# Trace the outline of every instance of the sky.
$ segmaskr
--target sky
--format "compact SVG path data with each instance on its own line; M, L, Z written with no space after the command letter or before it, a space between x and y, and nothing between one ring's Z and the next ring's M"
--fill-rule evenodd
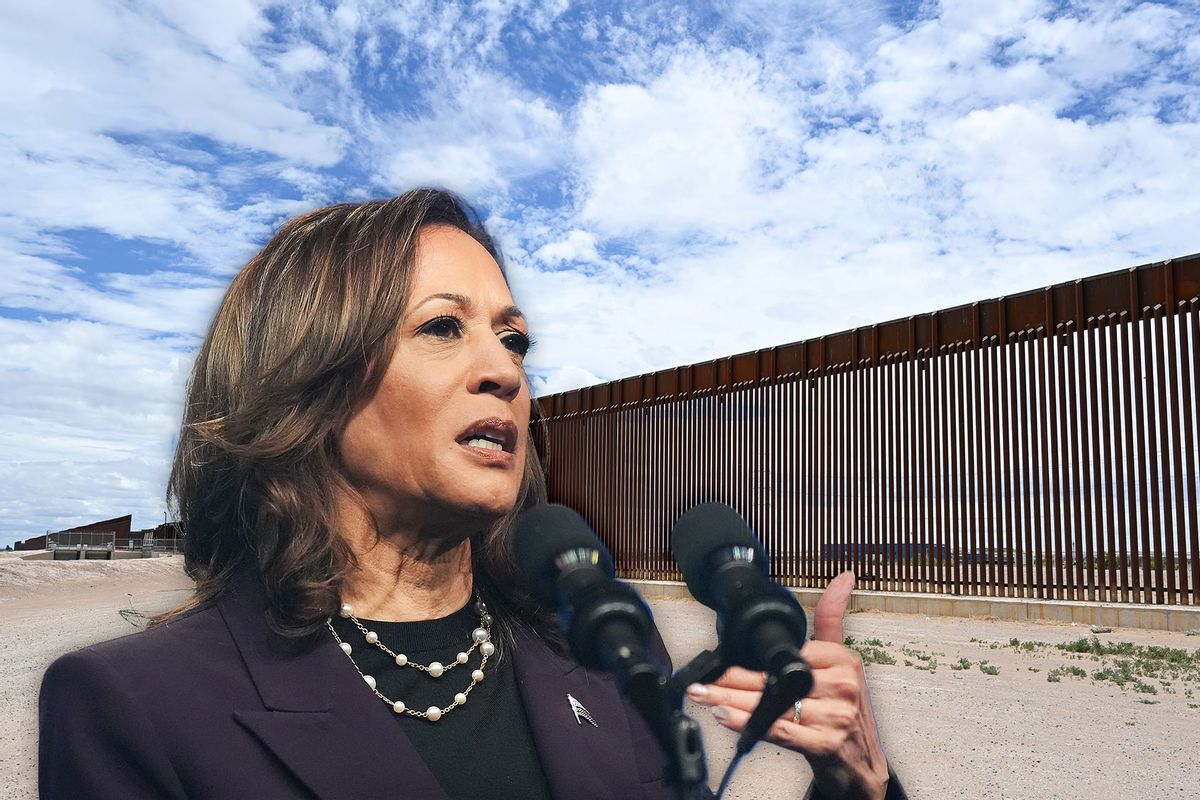
M286 218L321 205L394 195L419 184L459 191L478 207L502 245L513 289L539 343L527 364L538 395L797 340L1200 251L1200 2L804 2L592 3L489 0L472 3L61 0L7 0L0 26L0 544L131 512L135 530L164 521L165 486L188 370L220 297L232 276Z

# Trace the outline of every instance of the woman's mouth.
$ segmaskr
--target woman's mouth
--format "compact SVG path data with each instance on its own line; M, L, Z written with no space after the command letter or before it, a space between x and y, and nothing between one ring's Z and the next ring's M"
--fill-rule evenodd
M460 445L498 455L502 453L509 454L514 453L517 439L516 427L514 423L497 417L480 419L470 425L457 440Z
M477 447L489 450L499 451L504 452L504 447L503 442L490 439L483 437L472 438L465 442L466 446Z

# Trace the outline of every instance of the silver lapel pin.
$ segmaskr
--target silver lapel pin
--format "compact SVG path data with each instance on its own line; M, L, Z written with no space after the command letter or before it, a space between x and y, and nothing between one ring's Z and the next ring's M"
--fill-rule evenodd
M569 693L567 693L567 698L577 721L577 724L581 725L583 720L587 720L592 726L598 728L599 726L584 705Z

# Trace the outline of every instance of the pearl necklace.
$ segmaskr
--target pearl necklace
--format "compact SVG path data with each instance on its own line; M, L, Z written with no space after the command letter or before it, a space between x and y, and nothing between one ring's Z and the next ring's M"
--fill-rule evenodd
M455 694L452 703L446 707L431 706L423 712L410 708L401 700L389 698L379 691L374 677L364 673L353 658L351 645L342 640L332 625L332 619L325 620L328 630L372 692L398 715L406 715L423 718L431 722L438 722L443 715L466 703L468 696L478 683L484 679L484 668L495 651L494 643L490 641L490 627L492 619L481 599L477 599L476 607L480 614L480 626L473 630L471 647L457 654L454 660L447 665L434 661L427 665L410 661L405 654L394 652L380 641L376 632L368 630L354 615L351 604L342 603L338 615L350 620L363 635L366 642L388 654L399 668L410 667L423 671L432 678L438 678L455 667L467 663L472 652L478 648L482 656L479 668L472 671L470 683L463 691Z

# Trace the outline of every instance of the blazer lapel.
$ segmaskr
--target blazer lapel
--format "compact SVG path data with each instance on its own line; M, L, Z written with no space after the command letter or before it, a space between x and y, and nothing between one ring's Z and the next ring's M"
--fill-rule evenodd
M408 796L444 800L447 796L385 705L374 696L330 637L303 641L290 640L271 631L266 623L264 592L254 579L246 577L220 598L217 604L263 702L263 708L234 710L233 717L271 750L290 771L319 798L394 798L401 787Z
M631 798L641 796L633 743L625 706L614 683L553 652L537 635L523 628L517 628L514 663L524 707L544 772L554 797L584 800L591 798ZM584 706L595 722L595 727L585 719L577 719L567 694Z

